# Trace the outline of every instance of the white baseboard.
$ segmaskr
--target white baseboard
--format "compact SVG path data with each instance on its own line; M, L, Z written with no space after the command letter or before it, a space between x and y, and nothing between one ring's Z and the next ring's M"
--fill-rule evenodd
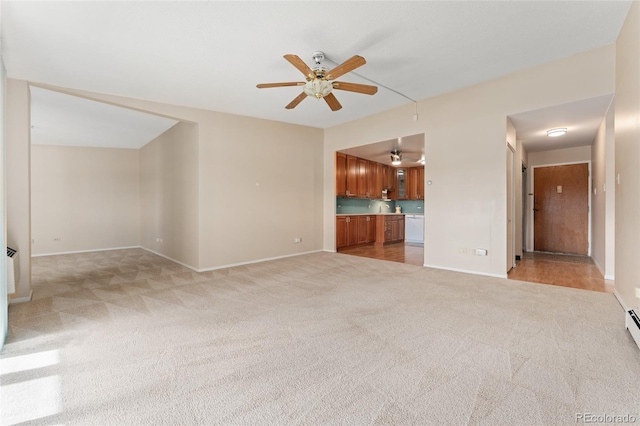
M223 265L214 267L200 269L196 272L203 272L216 270L251 264L281 259L315 253L326 251L321 249L320 250L316 250L292 254L273 257L254 260L236 263Z
M31 254L31 257L41 257L57 255L76 254L84 253L97 252L116 250L120 250L138 248L143 248L139 246L126 246L124 247L119 247L105 248L95 249L83 250L73 251L59 252L39 254Z
M33 292L33 290L30 290L28 296L14 298L10 298L9 300L9 304L13 304L29 302L32 300Z
M445 267L433 265L423 264L424 267L451 271L464 273L476 275L486 276L498 278L502 278L506 279L508 274L497 274L487 273L476 271Z
M604 269L595 258L591 257L596 267L599 271L604 278L605 276L605 271Z
M604 279L606 280L615 281L615 276L613 275L604 275Z
M164 258L181 265L190 269L196 272L200 272L202 271L192 266L177 260L158 252L152 250L145 247L139 247L142 249L149 252Z
M632 309L626 305L623 300L621 296L617 291L618 290L614 289L613 293L619 303L625 312L627 312Z

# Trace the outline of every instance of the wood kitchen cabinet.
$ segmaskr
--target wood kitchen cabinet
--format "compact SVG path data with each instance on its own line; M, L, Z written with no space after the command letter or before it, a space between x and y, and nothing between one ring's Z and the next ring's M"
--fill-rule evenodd
M372 162L374 169L375 169L373 179L373 192L374 196L371 198L377 198L382 197L382 190L385 189L384 184L384 175L383 171L384 165L380 163Z
M404 241L404 230L405 226L404 219L404 215L391 215L378 216L378 219L376 223L376 232L375 245L382 245L392 243L400 242Z
M368 198L368 161L364 159L358 158L357 159L357 198Z
M336 216L336 247L337 249L348 246L347 217L341 216Z
M421 167L417 167L417 180L416 191L417 197L416 199L420 200L424 200L424 194L425 190L424 185L425 183L424 168L423 166Z
M424 200L424 167L413 167L405 169L406 179L406 198L410 200Z
M376 215L355 215L353 216L336 216L336 249L362 244L371 243L375 241Z
M397 183L396 169L394 167L386 165L382 165L383 180L383 189L388 189L388 198L392 199L396 199L397 195L396 191Z
M375 241L375 229L376 215L368 215L366 216L357 216L358 230L358 244L363 244L370 243Z
M346 179L346 197L357 197L357 190L359 170L358 158L346 154L346 162L347 166L346 171L347 176Z
M419 200L424 199L424 168L420 167L399 169L394 167L345 154L340 152L336 152L336 196L369 199L381 199L383 189L387 189L387 197L392 200ZM399 178L403 181L403 186L398 182ZM400 176L398 170L404 171Z
M347 155L343 153L336 152L336 170L335 174L336 184L336 196L341 197L346 197L347 183Z
M367 184L363 181L367 176L366 166L367 167L366 161L340 152L336 152L336 170L335 174L336 184L336 196L341 197L351 197L366 198L365 194L367 190Z

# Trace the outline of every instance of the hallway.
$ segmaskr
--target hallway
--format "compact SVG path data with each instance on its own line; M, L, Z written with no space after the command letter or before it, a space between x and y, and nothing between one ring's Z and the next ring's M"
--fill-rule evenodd
M613 283L604 279L590 257L586 256L557 254L540 252L524 252L522 260L516 261L516 267L511 270L508 275L508 279L547 284L603 292L612 293L614 288Z
M509 272L508 279L561 286L603 292L612 293L614 288L613 283L605 280L590 257L536 252L525 252L522 260L516 261L516 267ZM392 244L385 246L364 245L342 249L338 253L422 266L424 262L424 246L420 244L404 243L406 244Z

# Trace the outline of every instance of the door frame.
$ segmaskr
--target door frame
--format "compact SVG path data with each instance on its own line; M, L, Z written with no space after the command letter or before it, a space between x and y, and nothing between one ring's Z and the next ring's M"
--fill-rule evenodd
M588 164L588 212L587 233L588 245L587 256L591 257L592 251L592 195L592 164L591 160L579 161L543 164L530 166L532 173L528 173L527 180L528 180L527 185L529 189L528 193L531 194L529 198L530 202L527 211L528 216L527 249L528 252L534 252L534 216L533 205L534 184L535 168L580 164Z
M506 189L507 198L506 209L506 237L507 241L506 270L507 273L516 266L515 229L515 191L515 149L507 142L506 147L507 186Z

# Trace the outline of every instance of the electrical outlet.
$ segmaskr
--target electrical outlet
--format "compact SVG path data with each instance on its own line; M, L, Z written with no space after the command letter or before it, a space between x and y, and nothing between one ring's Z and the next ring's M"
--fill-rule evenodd
M299 237L295 237L297 238L294 238L294 243L299 243L303 240Z
M467 253L467 249L465 248L459 248L458 251L458 253L465 254Z
M487 256L487 250L485 249L475 249L474 255L475 254L477 256Z
M60 237L55 237L54 236L53 241L60 241Z

